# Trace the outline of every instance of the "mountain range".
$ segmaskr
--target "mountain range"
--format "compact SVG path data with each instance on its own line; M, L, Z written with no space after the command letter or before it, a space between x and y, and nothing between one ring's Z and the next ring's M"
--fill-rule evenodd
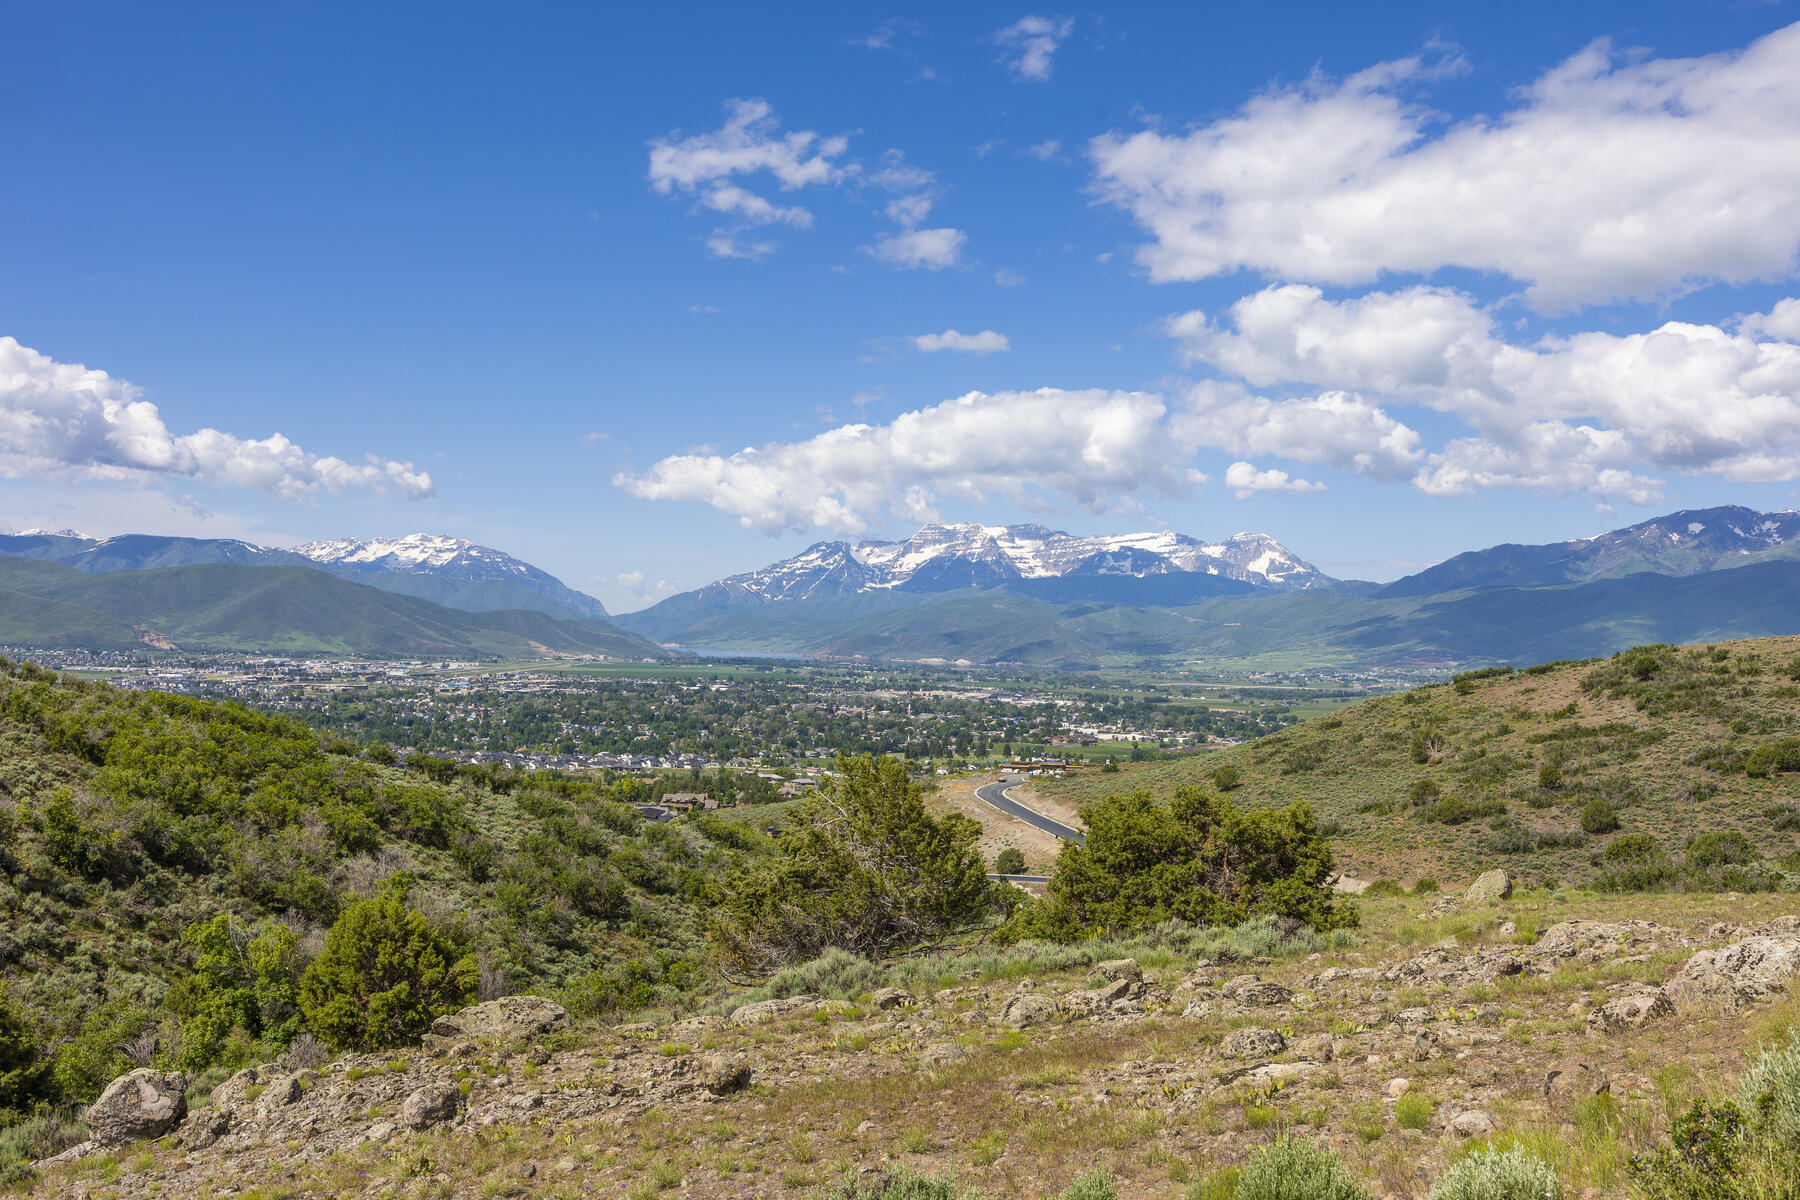
M1725 507L1679 512L1584 539L1538 546L1508 544L1469 552L1387 585L1331 578L1268 535L1247 532L1212 542L1169 531L1082 537L1035 526L927 525L902 542L820 542L792 557L606 620L600 603L506 553L441 535L323 541L280 551L240 541L128 536L99 540L66 531L0 536L0 643L15 645L138 645L394 656L594 654L636 658L667 655L670 647L787 653L832 658L1065 667L1252 668L1407 665L1431 668L1602 655L1629 645L1800 633L1800 514Z
M561 619L596 619L608 616L601 602L562 583L550 574L501 551L444 535L422 534L367 540L351 538L312 542L290 549L271 548L233 539L207 539L130 535L96 540L69 529L54 533L33 529L16 535L0 535L0 556L17 556L61 563L88 574L210 564L310 567L386 591L415 596L464 611L530 610Z
M1466 553L1387 585L1331 578L1267 535L1244 533L1215 543L1167 532L1083 539L1034 526L928 526L899 543L822 542L791 558L719 581L616 619L621 626L665 644L847 657L1075 666L1308 665L1446 665L1588 656L1636 643L1800 633L1800 514L1723 507L1677 513L1576 541L1540 546L1506 545Z

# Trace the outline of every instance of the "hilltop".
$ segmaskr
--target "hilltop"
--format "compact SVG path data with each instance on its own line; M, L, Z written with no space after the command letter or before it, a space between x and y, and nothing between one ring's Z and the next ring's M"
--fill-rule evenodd
M1035 783L1037 789L1071 804L1141 787L1160 792L1186 784L1209 784L1222 771L1236 772L1235 799L1256 806L1308 801L1331 833L1341 869L1361 879L1465 878L1494 865L1534 880L1592 882L1604 872L1596 857L1617 838L1645 833L1677 859L1694 833L1741 830L1758 859L1800 874L1800 774L1784 768L1756 777L1745 772L1752 752L1800 736L1800 637L1682 646L1650 646L1598 660L1477 671L1460 679L1366 702L1243 745L1172 761L1121 765L1118 774L1091 772ZM1597 799L1613 808L1617 829L1583 830L1583 811Z

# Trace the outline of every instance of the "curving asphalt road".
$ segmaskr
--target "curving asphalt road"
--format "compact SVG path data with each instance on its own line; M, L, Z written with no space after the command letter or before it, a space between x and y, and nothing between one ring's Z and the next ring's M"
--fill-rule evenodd
M997 782L984 785L976 789L975 794L978 799L996 810L1064 840L1085 844L1085 837L1080 831L1056 821L1010 799L1005 792L1024 781L1016 778L1004 778Z

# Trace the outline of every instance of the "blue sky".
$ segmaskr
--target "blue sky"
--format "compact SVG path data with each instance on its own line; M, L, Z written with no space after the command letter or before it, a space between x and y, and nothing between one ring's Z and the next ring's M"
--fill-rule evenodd
M1793 4L1293 5L934 6L176 5L9 5L0 107L9 117L0 204L0 523L264 540L447 532L511 550L624 611L830 537L903 537L922 520L1038 521L1084 534L1164 525L1202 537L1264 530L1335 575L1386 579L1475 545L1579 536L1685 506L1793 507L1800 456L1800 306L1791 301L1800 235L1800 36Z

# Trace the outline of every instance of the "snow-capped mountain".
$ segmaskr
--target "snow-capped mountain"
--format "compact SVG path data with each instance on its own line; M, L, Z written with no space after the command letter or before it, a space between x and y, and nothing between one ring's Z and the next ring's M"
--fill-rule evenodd
M928 525L902 542L819 542L790 559L724 579L714 585L737 597L777 601L885 590L937 592L968 588L1001 587L1020 581L1103 576L1138 578L1180 574L1204 574L1274 591L1299 590L1331 581L1267 534L1244 533L1213 543L1169 531L1081 537L1035 525L989 526L973 524Z
M588 618L605 617L605 608L595 598L569 588L549 573L499 550L447 535L419 533L397 537L367 539L347 538L310 542L294 548L293 552L338 574L383 586L379 577L428 577L438 580L473 585L509 584L529 590Z

